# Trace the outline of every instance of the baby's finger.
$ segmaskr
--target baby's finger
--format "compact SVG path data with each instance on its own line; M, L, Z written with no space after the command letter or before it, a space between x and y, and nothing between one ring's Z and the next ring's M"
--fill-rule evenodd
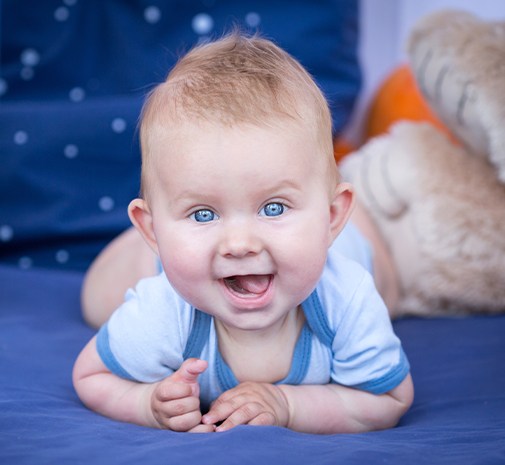
M191 384L197 383L198 376L205 371L208 365L206 361L200 359L192 358L184 361L177 371L170 377L173 382Z
M239 406L233 399L229 400L224 400L220 397L213 403L209 412L205 414L202 418L202 423L207 424L215 424L220 422L224 420L230 416Z
M188 432L193 433L204 433L215 432L215 425L208 425L200 424L196 426L188 431Z
M248 424L254 426L268 426L277 425L277 423L275 417L272 413L268 412L263 412L256 417L251 420Z
M184 431L195 426L201 422L201 413L199 407L199 399L192 397L186 397L184 398L178 399L166 402L154 402L152 408L152 412L159 425L164 428L174 429L174 424L177 431L181 430L177 419L190 414L192 419L189 426L183 421L182 427Z
M192 396L193 394L193 388L191 385L183 383L173 383L169 377L159 384L156 388L154 392L154 398L160 402L165 402L170 401L175 399L179 399Z
M261 405L257 403L249 403L243 405L232 413L225 419L221 425L216 428L216 432L221 432L226 431L236 426L241 425L250 424L261 415L265 413L264 412Z
M178 416L195 411L200 412L200 406L199 399L191 396L159 403L156 407L159 415L164 417L169 418Z
M173 431L181 432L185 432L190 431L201 423L201 415L200 411L194 411L177 416L167 419L165 427Z

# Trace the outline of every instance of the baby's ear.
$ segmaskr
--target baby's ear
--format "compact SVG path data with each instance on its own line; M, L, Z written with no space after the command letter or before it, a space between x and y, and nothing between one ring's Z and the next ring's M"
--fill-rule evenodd
M329 241L328 246L330 246L341 231L347 222L353 209L355 200L354 191L352 185L346 182L342 182L336 186L330 206L330 220Z
M144 199L136 198L129 203L128 210L128 214L131 221L135 227L152 250L158 255L158 250L156 238L154 231L153 220L152 214L148 204Z

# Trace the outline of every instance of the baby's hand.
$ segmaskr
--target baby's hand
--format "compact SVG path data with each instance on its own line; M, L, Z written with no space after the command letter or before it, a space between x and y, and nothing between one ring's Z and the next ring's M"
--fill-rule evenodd
M215 424L222 421L224 422L215 430L218 432L225 431L241 424L258 425L268 425L287 426L289 418L289 410L287 401L282 391L277 386L265 383L245 382L230 390L222 394L213 404L210 410L202 419L202 423L206 425Z
M151 398L151 411L159 427L163 428L167 428L174 431L184 431L205 432L214 430L214 424L202 425L200 408L198 376L206 370L208 365L206 361L192 358L184 361L180 368L173 374L157 384L152 393Z

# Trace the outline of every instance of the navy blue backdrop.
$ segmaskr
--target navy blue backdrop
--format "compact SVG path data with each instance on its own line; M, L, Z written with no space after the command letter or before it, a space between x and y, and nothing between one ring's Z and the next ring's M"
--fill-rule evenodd
M300 60L316 78L331 103L335 132L339 131L348 119L360 86L360 73L357 60L358 6L355 0L276 0L237 1L231 0L172 1L154 0L2 0L1 5L0 134L0 262L12 263L22 268L42 267L84 269L104 245L129 225L126 208L139 189L139 150L136 131L137 120L145 93L162 80L179 55L194 44L220 35L235 25L251 32L258 31L277 42Z

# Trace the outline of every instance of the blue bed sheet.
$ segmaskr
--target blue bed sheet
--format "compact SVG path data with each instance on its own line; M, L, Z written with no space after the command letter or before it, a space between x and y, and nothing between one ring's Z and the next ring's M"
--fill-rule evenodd
M24 271L8 266L0 266L0 464L146 464L320 464L505 464L505 316L452 319L405 319L395 323L395 328L402 340L411 364L416 386L416 398L413 406L395 429L365 434L320 436L296 433L283 428L242 426L223 434L189 434L157 430L112 421L86 409L79 401L72 387L71 372L74 358L94 332L83 323L80 315L79 294L82 277L80 272L35 269Z

